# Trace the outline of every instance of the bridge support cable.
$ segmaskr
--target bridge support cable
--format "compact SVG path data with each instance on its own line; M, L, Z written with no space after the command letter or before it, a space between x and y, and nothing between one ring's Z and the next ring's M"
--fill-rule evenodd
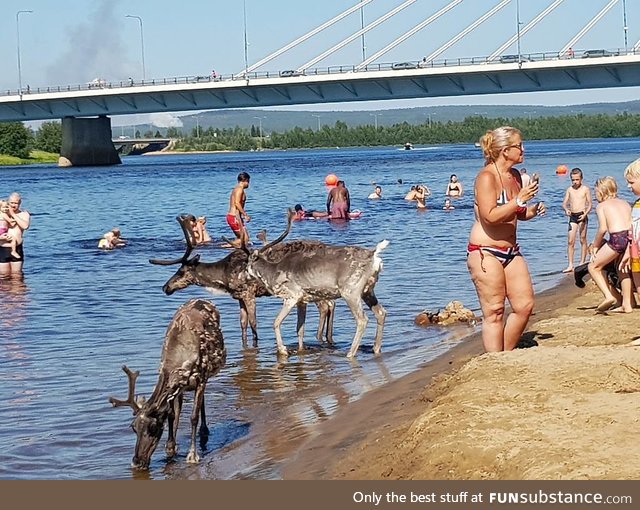
M469 33L474 30L483 23L511 2L513 0L502 0L501 2L474 22L467 27L448 42L436 50L425 58L427 62L431 62L444 52L463 38Z
M521 29L519 33L513 36L492 54L488 57L488 61L496 60L504 51L518 41L518 38L524 35L533 28L545 17L559 6L565 0L555 0L552 4L545 9Z
M361 29L315 58L299 67L296 71L302 72L316 64L328 56L342 48L351 42L395 15L410 5L416 2L418 0L406 0L405 2L391 11L384 15L365 27Z
M436 20L462 2L464 0L454 0L428 18L423 21L403 35L356 66L355 70L360 70L364 68L369 64L400 44Z
M589 30L617 4L620 0L611 0L598 14L563 47L560 51L560 55L563 55L579 41Z
M240 73L236 74L232 77L237 78L244 77L246 73L251 72L267 63L324 30L361 8L374 0L362 0L361 2L321 25L304 35L295 40L247 68Z
M633 46L632 51L635 53L639 51L640 51L640 40Z

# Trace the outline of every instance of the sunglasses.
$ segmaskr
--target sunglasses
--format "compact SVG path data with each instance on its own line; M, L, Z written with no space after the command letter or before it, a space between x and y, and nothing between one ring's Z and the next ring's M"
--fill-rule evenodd
M512 148L516 148L520 150L521 152L524 148L524 142L520 142L520 143L507 146L507 149Z

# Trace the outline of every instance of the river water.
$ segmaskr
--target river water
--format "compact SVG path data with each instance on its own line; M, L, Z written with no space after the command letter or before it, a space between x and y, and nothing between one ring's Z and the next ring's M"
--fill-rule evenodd
M448 329L415 327L413 319L424 308L435 310L456 298L476 311L478 302L465 266L466 239L473 220L472 192L457 201L455 211L441 211L445 187L454 172L469 192L482 161L479 149L470 144L421 147L408 151L391 148L376 148L128 157L117 167L60 169L54 166L0 167L0 196L18 190L23 196L23 207L34 215L25 242L25 282L0 281L0 479L97 479L156 478L278 479L282 465L313 432L315 426L370 390L405 375L446 350L475 329L465 326ZM362 217L343 226L314 219L296 224L289 239L308 238L334 243L374 247L382 238L390 241L376 293L388 312L382 355L375 358L370 351L376 323L371 315L362 350L353 364L345 358L356 326L344 303L338 303L335 330L337 350L322 348L312 336L318 318L314 307L309 308L306 351L282 363L277 360L272 323L280 307L279 299L263 298L258 302L260 348L241 349L237 302L195 287L165 297L160 288L177 267L150 266L148 258L178 258L185 244L175 217L184 211L207 216L209 231L215 238L232 234L224 222L229 194L241 170L251 174L247 208L253 219L249 225L252 235L265 227L273 238L285 227L285 207L299 202L308 208L323 209L326 195L324 176L333 172L346 181L352 195L352 207L365 211ZM197 467L185 463L188 446L188 419L182 419L178 442L180 453L173 462L167 462L161 442L147 474L134 473L129 467L135 438L129 427L131 411L111 408L107 397L126 395L126 377L121 370L123 363L141 372L136 392L149 396L156 380L164 332L178 306L194 296L212 300L219 307L228 355L227 366L209 382L206 400L211 435ZM640 152L639 140L592 140L578 141L526 142L526 168L541 173L541 197L549 208L547 216L519 226L520 243L530 265L537 292L556 285L566 264L566 222L560 205L570 177L554 174L558 164L581 167L590 186L598 176L613 175L623 184L622 171ZM96 249L98 238L113 226L119 226L130 243L125 249L106 253ZM411 183L425 182L434 193L425 212L402 200ZM294 313L285 322L283 331L288 348L297 348ZM198 249L205 261L219 260L228 252L218 247ZM383 200L366 200L374 181L383 187ZM633 200L625 186L620 195ZM592 216L590 238L597 223ZM190 397L183 412L190 413Z

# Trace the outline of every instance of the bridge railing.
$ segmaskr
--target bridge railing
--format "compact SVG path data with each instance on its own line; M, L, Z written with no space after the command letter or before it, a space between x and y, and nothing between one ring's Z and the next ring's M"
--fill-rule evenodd
M409 69L455 67L495 63L531 62L559 60L574 58L579 59L584 56L586 50L577 50L563 53L557 52L524 53L519 56L515 55L506 55L492 59L488 56L483 56L439 59L428 61L424 59L397 63L381 63L369 64L361 69L354 65L339 65L308 69L301 71L265 71L226 75L206 76L193 76L173 77L143 80L128 80L109 82L103 79L98 79L82 84L53 86L32 88L28 85L21 91L14 89L0 92L4 96L20 96L32 94L85 91L166 85L195 84L213 82L232 82L276 78L281 78L285 76L308 76L341 74L359 72L387 71L397 69ZM616 56L640 54L640 48L631 48L626 50L622 48L596 51L606 51L607 56Z

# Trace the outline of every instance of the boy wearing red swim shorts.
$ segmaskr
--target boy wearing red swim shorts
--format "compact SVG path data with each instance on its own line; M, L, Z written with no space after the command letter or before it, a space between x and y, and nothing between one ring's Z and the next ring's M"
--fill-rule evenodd
M249 238L245 223L250 221L250 216L245 212L246 195L245 191L249 186L250 182L250 178L249 174L245 172L241 172L237 178L238 183L231 192L229 208L226 218L227 223L236 236L236 240L231 243L234 247L238 248L249 243Z

